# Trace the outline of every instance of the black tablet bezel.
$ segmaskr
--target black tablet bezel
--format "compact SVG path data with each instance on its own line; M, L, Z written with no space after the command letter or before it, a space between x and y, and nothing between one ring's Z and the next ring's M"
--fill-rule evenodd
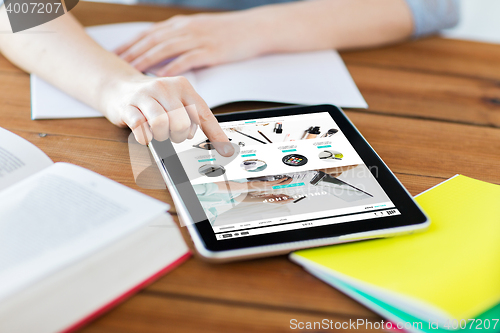
M203 221L194 224L207 250L216 252L309 240L335 237L364 232L423 224L427 221L426 217L394 175L340 109L332 105L317 105L315 106L296 106L250 111L245 111L216 115L219 122L235 121L323 112L328 112L365 163L401 214L399 215L307 228L222 240L217 240L211 225L203 213L204 219L200 217L200 209L203 210L190 184L170 140L161 142L153 141L153 146L160 156L170 156L162 159L164 166L180 195L187 208L194 220ZM378 170L378 176L374 174L374 170Z

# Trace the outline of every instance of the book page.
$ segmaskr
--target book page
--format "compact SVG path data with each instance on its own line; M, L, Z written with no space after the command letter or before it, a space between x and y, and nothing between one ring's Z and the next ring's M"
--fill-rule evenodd
M7 130L0 128L0 191L41 170L53 164L53 163L49 157L34 145L22 138Z
M116 301L129 296L159 276L173 269L189 257L189 251L176 224L167 212L137 230L95 254L63 269L35 284L24 289L5 302L0 302L0 332L73 332L75 324L88 319L99 309L115 305Z
M332 50L284 54L277 54L269 55L234 63L225 64L195 71L198 92L211 108L234 101L263 101L310 105L321 104L332 104L342 107L366 108L367 105L338 53Z
M144 225L169 209L168 205L149 197L83 168L65 163L57 163L0 193L0 276L0 301L32 283L109 245Z

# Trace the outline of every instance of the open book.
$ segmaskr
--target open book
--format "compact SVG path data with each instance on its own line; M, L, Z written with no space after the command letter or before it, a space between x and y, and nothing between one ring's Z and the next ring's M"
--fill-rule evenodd
M188 72L183 74L211 108L232 102L243 101L263 101L296 104L333 104L342 107L353 107L366 108L367 105L338 53L332 50L325 51L270 55L248 60ZM31 75L31 93L32 119L98 117L102 114L59 90L35 75ZM88 34L104 48L111 51L115 49L149 27L153 23L145 22L105 25L86 28Z
M0 332L55 332L66 331L79 327L189 257L189 253L177 227L167 212L170 206L88 170L74 165L63 163L53 163L43 152L27 141L0 127Z

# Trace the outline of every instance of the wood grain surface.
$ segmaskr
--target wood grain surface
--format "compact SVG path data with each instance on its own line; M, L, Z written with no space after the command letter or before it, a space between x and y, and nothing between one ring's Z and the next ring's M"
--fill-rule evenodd
M373 50L342 52L343 58L370 108L346 110L347 115L406 187L414 195L458 173L494 183L500 184L500 46L432 37ZM114 332L290 332L290 319L302 321L319 321L325 318L337 322L361 319L380 321L380 317L343 294L321 282L283 256L221 265L208 264L193 258L83 329L87 333ZM0 55L0 126L12 131L38 146L54 160L80 165L172 205L171 197L166 190L145 190L136 185L130 165L127 141L130 131L113 126L105 118L30 121L30 99L29 76ZM131 6L81 2L72 12L86 26L91 25L135 21L160 21L177 14L190 14L192 10L147 6ZM271 103L235 103L215 109L216 113L278 105Z

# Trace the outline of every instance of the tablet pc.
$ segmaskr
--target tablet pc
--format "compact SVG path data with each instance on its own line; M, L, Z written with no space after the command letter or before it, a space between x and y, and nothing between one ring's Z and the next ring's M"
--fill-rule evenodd
M232 157L226 158L218 154L202 132L198 131L193 139L177 144L170 141L153 141L149 146L170 192L182 224L187 227L199 255L213 261L224 261L285 253L298 249L372 238L385 237L414 232L428 227L430 221L402 185L346 116L341 109L331 105L297 106L215 115L236 150Z

